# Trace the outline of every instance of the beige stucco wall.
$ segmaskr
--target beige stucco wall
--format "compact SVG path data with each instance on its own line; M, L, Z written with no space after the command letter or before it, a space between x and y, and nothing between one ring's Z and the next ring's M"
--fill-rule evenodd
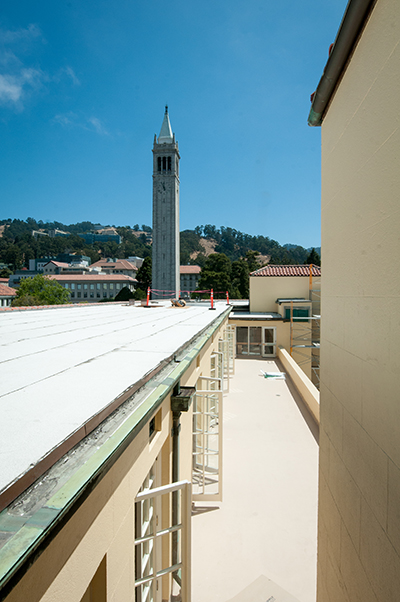
M88 586L101 589L105 582L107 602L128 602L135 599L134 578L134 499L155 460L159 456L161 464L161 484L171 483L172 465L172 445L171 440L172 414L170 410L170 395L156 412L161 411L161 429L149 440L148 422L129 446L41 555L28 570L7 598L5 602L40 602L89 602ZM199 359L195 359L181 379L181 385L195 385L200 374L210 376L210 353L218 347L218 339L227 323L226 321L202 349ZM181 414L180 451L180 479L191 480L192 452L192 407L189 412ZM95 575L100 577L92 580Z
M323 123L322 130L322 245L324 253L322 303L320 465L318 572L318 602L385 602L398 600L400 587L400 281L397 272L397 262L400 255L399 168L400 150L400 3L396 0L378 0Z
M296 298L294 297L309 299L309 277L302 276L300 277L270 277L254 276L249 279L250 294L250 312L274 312L278 311L276 301L279 298Z

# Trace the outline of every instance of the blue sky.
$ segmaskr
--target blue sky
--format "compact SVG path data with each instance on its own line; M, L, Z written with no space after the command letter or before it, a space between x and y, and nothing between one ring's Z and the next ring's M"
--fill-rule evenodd
M181 155L181 230L207 223L228 226L249 234L269 236L282 244L290 242L308 247L320 245L320 128L307 127L310 95L317 85L346 6L346 0L244 0L169 0L73 0L3 1L0 19L0 218L28 218L74 223L85 220L114 225L152 224L152 147L154 134L160 131L166 101Z

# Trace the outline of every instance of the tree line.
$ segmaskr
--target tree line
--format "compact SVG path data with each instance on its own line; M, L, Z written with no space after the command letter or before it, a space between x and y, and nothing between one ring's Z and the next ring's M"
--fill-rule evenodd
M28 217L26 221L15 219L0 220L0 226L4 226L3 234L0 238L0 262L8 265L11 272L24 267L28 268L30 259L53 256L63 253L74 253L90 257L92 263L101 258L111 257L126 258L130 256L151 257L151 245L147 241L146 233L151 233L151 228L143 224L141 228L142 233L139 237L133 233L140 231L139 225L115 227L122 240L120 244L114 241L95 242L89 245L79 234L96 230L96 225L89 221L66 225L57 221L45 223ZM282 245L266 236L252 236L229 227L218 227L207 224L180 233L180 265L193 264L206 268L207 258L200 243L202 238L211 241L215 244L215 254L222 254L229 260L233 270L232 280L236 289L241 278L237 272L240 266L248 265L249 252L270 257L269 262L273 264L287 264L320 263L319 256L315 253L309 262L309 251L298 245ZM46 236L32 237L32 230L43 230L47 232L54 229L71 232L68 236L51 237ZM220 264L211 267L222 267L223 260L220 260Z

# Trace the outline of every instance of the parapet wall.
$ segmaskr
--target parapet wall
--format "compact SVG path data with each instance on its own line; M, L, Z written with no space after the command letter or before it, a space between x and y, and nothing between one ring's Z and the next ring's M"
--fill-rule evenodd
M318 425L320 421L320 407L319 392L309 378L308 378L300 367L285 349L281 346L279 346L277 355L287 373L290 377L308 408Z

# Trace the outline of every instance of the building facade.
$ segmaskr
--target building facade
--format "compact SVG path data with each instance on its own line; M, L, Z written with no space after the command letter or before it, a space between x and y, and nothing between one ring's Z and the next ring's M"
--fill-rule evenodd
M200 266L192 265L180 265L180 286L181 296L186 297L190 297L191 292L197 289L199 283L201 270Z
M95 274L89 273L87 274L61 274L49 275L48 277L54 279L66 289L69 293L71 303L78 303L88 301L92 303L101 301L103 299L113 299L125 286L131 291L135 290L136 281L132 277L121 274Z
M318 602L385 602L398 600L400 588L400 372L399 322L400 282L397 273L397 262L400 254L399 171L400 125L400 3L396 0L384 0L357 2L350 0L313 101L309 124L322 127L322 235L323 261L321 361L321 402L318 559Z
M119 259L105 258L107 259L102 259L96 262L91 265L91 270L98 269L105 273L112 274L124 274L135 278L138 268L135 264L125 259Z
M13 288L9 287L7 284L0 282L0 307L9 307L16 296L17 295L17 291Z
M236 327L236 352L238 357L258 357L273 358L277 356L279 347L286 349L314 385L319 387L320 312L321 268L317 266L303 265L268 265L257 270L250 275L249 288L250 295L249 310L239 304L229 319Z
M168 112L168 107L166 107L163 121L159 137L154 136L153 157L153 233L152 256L152 298L178 297L180 285L180 247L179 224L179 163L180 157L178 145L172 132Z

